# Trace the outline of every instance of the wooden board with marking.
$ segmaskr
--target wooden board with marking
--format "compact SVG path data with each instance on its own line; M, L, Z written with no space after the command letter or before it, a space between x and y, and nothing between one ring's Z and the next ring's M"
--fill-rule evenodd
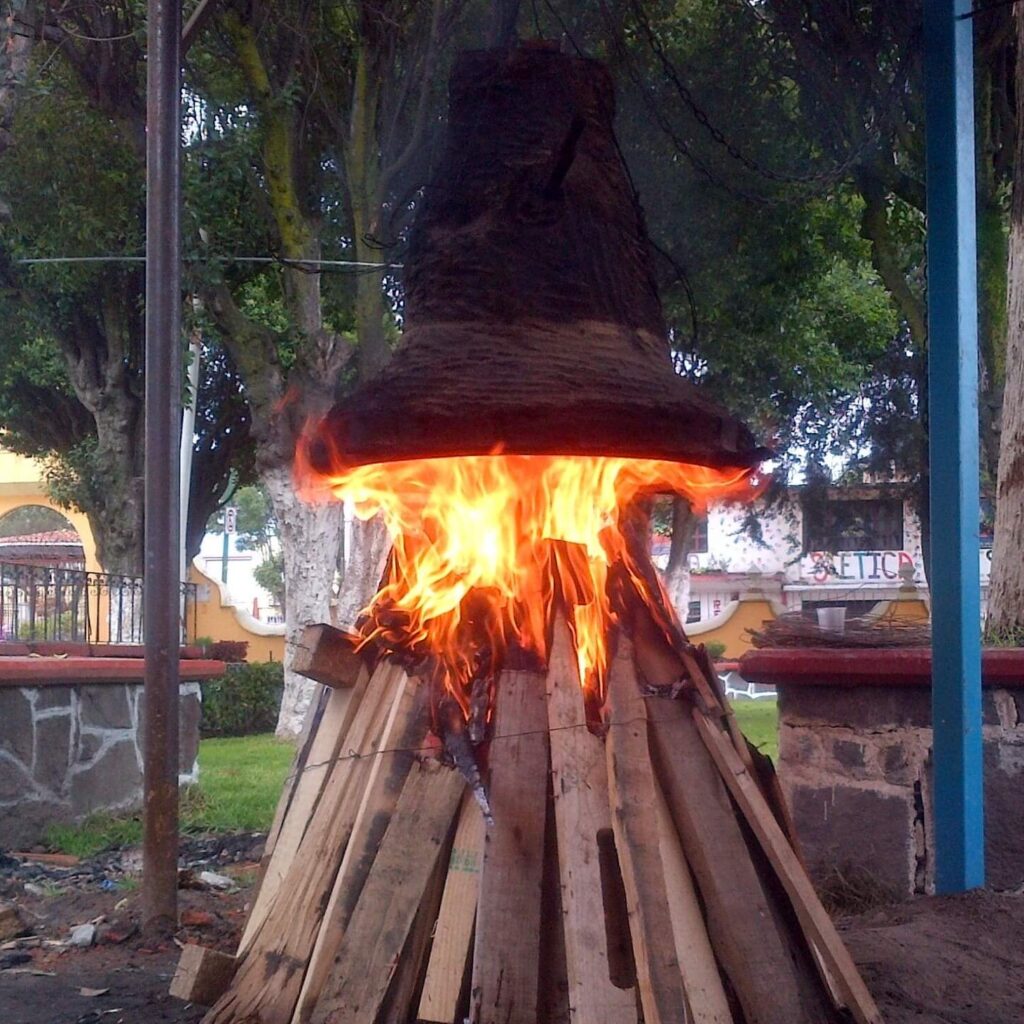
M449 861L443 895L418 1010L418 1019L426 1024L451 1024L455 1021L471 946L480 886L480 875L483 857L485 825L481 810L470 794L465 794Z
M369 683L369 673L364 667L360 681L353 690L331 690L326 693L325 706L310 741L286 809L256 897L239 946L239 956L249 948L264 919L293 861L306 829L313 818L315 809L326 780L343 745Z
M750 1024L821 1024L809 1018L801 1002L800 988L784 937L779 932L768 897L751 858L740 824L720 777L696 731L688 701L654 697L647 700L652 754L669 809L706 911L708 931L717 956Z

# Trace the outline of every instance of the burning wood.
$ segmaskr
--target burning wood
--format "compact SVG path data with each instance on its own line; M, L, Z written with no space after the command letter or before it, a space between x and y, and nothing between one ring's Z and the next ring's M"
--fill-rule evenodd
M407 331L396 369L312 429L298 456L306 489L353 502L361 515L383 514L395 544L381 588L359 623L360 640L340 644L347 687L332 690L283 802L233 980L205 1024L398 1024L415 1018L439 1024L766 1024L879 1024L878 1013L787 841L777 791L755 762L702 651L689 645L648 558L637 508L649 492L671 489L699 506L709 495L750 493L750 469L762 454L746 430L672 374L642 229L611 134L610 89L601 66L538 49L467 56L455 73L447 174L459 187L428 192L408 273ZM309 669L331 682L330 669L310 650ZM467 134L472 123L488 125L489 137ZM465 799L467 784L486 820Z
M565 1022L684 1021L742 1024L840 1024L843 1007L861 1024L878 1022L877 1011L811 888L778 818L776 797L753 766L745 739L729 730L729 711L701 651L664 636L639 589L634 589L629 614L617 617L602 728L595 733L574 641L560 612L551 621L546 672L505 668L493 687L480 682L476 692L494 695L483 740L473 742L462 707L444 687L404 674L385 656L366 685L331 692L331 701L351 693L358 703L332 773L322 778L315 805L293 798L279 835L292 833L290 813L306 815L299 845L270 851L266 878L283 878L252 937L242 943L236 980L207 1017L207 1024L251 1019L266 1024L371 1024L407 1020L431 977L419 1019L450 1024L534 1024L562 987L568 994ZM454 789L448 783L426 804L426 778L436 787L446 771L468 783L488 819L482 864L455 851L470 835ZM564 937L564 964L541 967L541 938L553 920ZM561 878L557 917L544 873L548 860ZM395 869L422 842L430 843L414 872ZM432 721L436 731L442 767L422 737ZM428 940L445 906L444 945ZM468 941L474 918L456 907L474 898L476 943ZM377 922L394 920L397 930L376 941ZM463 883L465 871L481 872L479 889ZM625 972L619 950L624 942L634 967ZM623 884L629 918L617 909ZM445 971L468 984L439 983ZM730 794L750 831L738 821Z
M492 812L477 760L471 730L457 702L446 694L441 700L436 711L436 717L446 753L469 786L488 824L494 824ZM474 742L480 743L482 739Z

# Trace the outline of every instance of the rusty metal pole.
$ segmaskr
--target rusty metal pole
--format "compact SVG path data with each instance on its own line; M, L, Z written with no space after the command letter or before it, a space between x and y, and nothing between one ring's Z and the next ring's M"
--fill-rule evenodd
M178 453L181 409L180 140L181 0L149 0L147 67L147 171L145 397L145 527L144 580L145 672L143 887L143 925L153 932L177 926L178 788L178 697L181 630L179 603L179 476Z

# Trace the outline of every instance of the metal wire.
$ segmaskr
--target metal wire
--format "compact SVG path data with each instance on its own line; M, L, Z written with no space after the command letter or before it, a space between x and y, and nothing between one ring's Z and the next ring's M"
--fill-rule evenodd
M351 268L369 271L381 271L391 269L403 269L404 263L379 263L364 261L307 259L295 260L281 257L211 256L186 258L182 262L191 263L208 263L219 262L265 264L274 264L299 268L310 267ZM101 256L71 256L20 258L12 261L17 264L33 265L117 262L124 263L145 263L146 256L120 255L103 255Z

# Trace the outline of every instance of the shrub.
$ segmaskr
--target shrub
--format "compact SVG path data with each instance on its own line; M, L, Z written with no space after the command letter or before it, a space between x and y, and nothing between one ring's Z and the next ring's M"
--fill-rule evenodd
M720 641L710 641L705 645L708 656L713 661L721 660L725 654L726 650L726 644Z
M281 662L232 664L224 676L202 683L203 701L201 732L202 737L248 735L273 731L277 721L283 688L283 666Z

